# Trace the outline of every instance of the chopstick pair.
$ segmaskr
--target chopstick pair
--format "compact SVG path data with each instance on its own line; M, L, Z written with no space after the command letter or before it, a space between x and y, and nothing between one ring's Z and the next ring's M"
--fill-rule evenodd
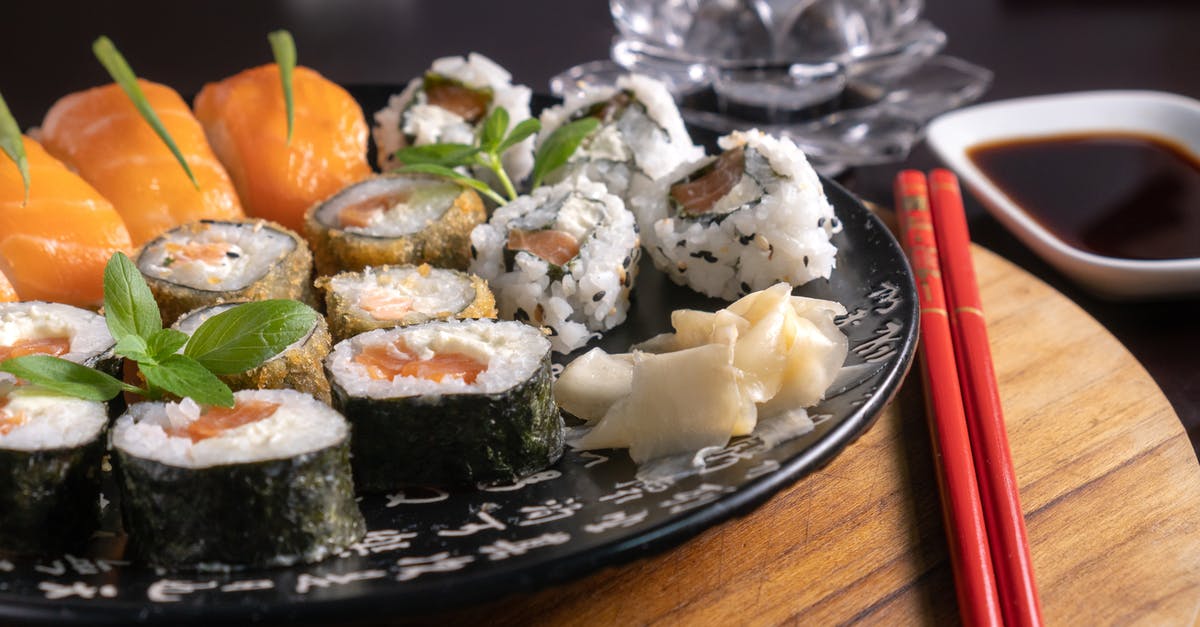
M970 242L958 179L947 170L934 170L928 179L919 171L905 170L896 177L895 196L902 240L916 278L921 315L921 356L923 376L941 494L960 613L965 624L1038 626L1042 621L1015 475L1009 450L978 289L969 248Z

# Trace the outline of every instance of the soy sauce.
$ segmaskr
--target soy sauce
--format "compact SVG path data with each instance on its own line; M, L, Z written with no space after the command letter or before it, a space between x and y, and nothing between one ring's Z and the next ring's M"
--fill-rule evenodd
M1200 257L1200 161L1185 148L1153 135L1106 133L1067 135L985 144L971 148L968 155L984 174L1030 216L1059 239L1079 249L1104 256L1146 260Z

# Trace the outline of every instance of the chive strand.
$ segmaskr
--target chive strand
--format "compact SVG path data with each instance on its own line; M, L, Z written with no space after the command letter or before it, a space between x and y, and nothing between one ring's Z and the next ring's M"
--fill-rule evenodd
M293 74L297 59L297 52L293 38L289 32L281 29L269 33L268 38L277 65L279 69L286 110L287 122L287 142L289 146L293 136L294 116Z
M2 95L0 95L0 147L15 164L22 178L24 187L24 198L22 206L28 203L30 191L30 179L29 164L24 148L22 136L19 126L12 115Z

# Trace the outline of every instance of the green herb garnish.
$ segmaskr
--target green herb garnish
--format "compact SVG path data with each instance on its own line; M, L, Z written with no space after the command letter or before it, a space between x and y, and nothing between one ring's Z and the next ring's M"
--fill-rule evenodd
M480 192L498 204L517 199L518 193L503 167L502 156L504 152L538 132L541 127L539 121L531 118L523 121L505 134L511 118L504 107L496 107L479 126L474 145L443 143L402 148L394 153L395 158L405 165L398 170L404 172L418 172L441 175ZM531 187L537 187L545 176L566 164L583 140L600 126L599 120L588 118L566 124L552 132L538 151L535 157ZM503 196L487 183L454 170L461 167L482 167L492 172L502 187Z
M22 134L5 101L0 94L0 147L15 164L23 180L24 192L23 206L28 202L30 189L30 177L28 160L24 148Z
M289 146L293 135L294 113L293 86L293 71L296 65L297 53L293 38L289 32L283 29L269 33L268 38L276 63L279 68L281 82L285 103L287 119L287 142Z
M318 313L300 302L288 300L269 300L242 304L209 318L189 337L176 329L163 329L157 304L139 271L128 257L119 252L110 257L104 277L106 323L116 342L115 353L136 362L147 383L146 389L130 385L103 373L57 357L34 355L13 358L0 362L0 369L40 387L89 400L107 401L123 390L159 400L166 394L191 398L202 405L234 406L233 392L216 375L235 374L256 367L284 350L310 332Z
M93 43L94 54L113 79L122 89L130 99L140 114L159 136L183 168L196 190L200 189L198 182L184 157L158 116L148 102L137 81L136 75L112 42L106 36L102 36Z

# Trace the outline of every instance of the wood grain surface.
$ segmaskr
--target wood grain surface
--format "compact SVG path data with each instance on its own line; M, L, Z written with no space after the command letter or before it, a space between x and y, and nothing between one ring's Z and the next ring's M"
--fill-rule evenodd
M1102 327L1061 294L990 252L976 246L974 252L1045 618L1048 625L1195 624L1200 606L1200 466L1176 415L1142 366ZM896 399L871 429L827 466L780 493L753 512L710 529L673 550L534 593L437 617L441 621L531 625L718 624L948 624L958 620L918 376L910 376Z

